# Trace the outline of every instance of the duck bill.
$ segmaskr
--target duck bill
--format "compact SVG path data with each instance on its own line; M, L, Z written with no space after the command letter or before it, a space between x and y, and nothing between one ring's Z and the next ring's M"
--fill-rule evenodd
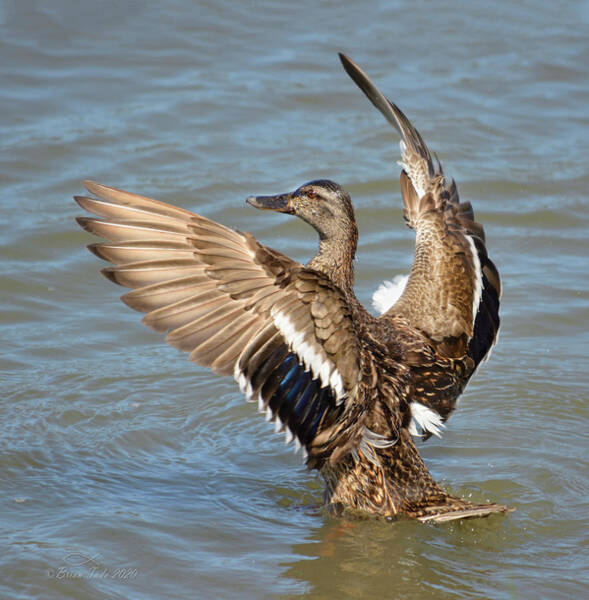
M291 208L290 201L293 194L288 193L272 196L251 196L246 199L247 202L256 208L263 210L271 210L284 213L293 214L293 209Z

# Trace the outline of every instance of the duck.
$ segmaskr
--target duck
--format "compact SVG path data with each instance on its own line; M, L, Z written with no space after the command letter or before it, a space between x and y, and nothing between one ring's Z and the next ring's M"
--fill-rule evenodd
M447 180L415 128L398 108L382 95L362 70L345 55L339 55L346 71L403 138L401 185L406 222L416 231L415 259L405 289L397 301L381 315L375 317L357 300L353 288L358 232L350 195L338 184L325 178L311 181L291 192L270 196L250 196L246 201L253 207L297 216L313 227L319 238L319 250L305 265L259 242L251 233L237 231L191 211L96 182L83 182L90 195L75 196L76 203L94 216L77 217L80 227L104 240L87 246L96 256L113 264L101 270L110 281L131 289L120 298L132 309L145 314L142 323L166 335L166 343L188 353L190 360L219 374L233 376L244 394L303 455L307 468L319 471L325 482L324 504L334 514L361 514L391 519L403 516L437 522L509 512L509 507L493 503L477 504L451 495L433 480L414 443L414 435L437 435L477 366L488 354L498 331L499 274L486 254L483 228L475 222L471 204L459 201L455 183Z

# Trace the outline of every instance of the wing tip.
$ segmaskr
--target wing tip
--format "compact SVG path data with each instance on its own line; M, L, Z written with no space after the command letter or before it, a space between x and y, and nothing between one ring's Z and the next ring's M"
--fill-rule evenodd
M95 181L88 179L82 180L82 183L88 192L100 197L100 191L104 189L109 189L108 187Z
M99 258L106 261L110 262L108 258L104 255L102 248L104 244L98 242L96 243L88 244L87 249L93 254Z
M75 217L75 220L80 227L91 234L96 235L92 228L92 223L98 220L96 218L83 216Z
M100 271L103 276L112 282L118 285L125 285L119 281L117 277L117 272L116 267L106 267L100 270Z
M85 209L85 204L86 204L88 200L92 200L86 196L76 195L74 195L73 198L79 206L80 206Z

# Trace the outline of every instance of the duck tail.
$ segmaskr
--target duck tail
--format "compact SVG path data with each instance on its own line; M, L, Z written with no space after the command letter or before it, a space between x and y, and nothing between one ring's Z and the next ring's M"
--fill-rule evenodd
M403 514L417 519L423 522L443 522L467 518L484 517L498 513L507 513L514 510L506 506L494 503L476 504L449 494L432 478L407 431L402 429L397 445L381 450L381 464L387 471L386 477L388 496L396 514Z
M414 517L423 522L432 522L439 523L468 518L482 517L486 517L492 514L505 514L511 512L515 509L502 505L493 503L481 504L476 504L451 496L447 496L445 502L435 503L419 509L415 511Z

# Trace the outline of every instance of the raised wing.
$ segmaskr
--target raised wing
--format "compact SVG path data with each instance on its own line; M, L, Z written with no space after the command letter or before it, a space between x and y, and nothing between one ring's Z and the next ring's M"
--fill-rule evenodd
M184 209L92 182L84 182L87 189L97 197L75 197L81 207L102 218L81 217L76 220L84 229L108 241L88 246L93 253L115 265L102 270L103 274L115 283L134 289L121 298L127 305L146 314L142 322L160 332L167 332L166 342L189 353L191 360L220 374L234 376L249 399L258 402L259 409L275 422L277 431L285 430L287 441L294 439L306 448L313 465L332 456L334 438L345 445L347 428L351 441L357 428L353 403L360 375L358 341L348 305L342 293L324 276L257 242L250 234L238 232Z
M476 366L487 356L496 339L499 327L499 305L501 286L498 271L487 255L483 227L475 221L471 203L460 202L455 182L445 178L439 160L435 165L431 154L421 136L398 107L387 99L374 85L363 71L347 57L340 54L344 68L375 106L401 135L401 187L407 223L416 231L416 245L413 265L406 287L397 302L385 313L384 317L403 317L414 327L426 334L435 344L438 352L447 357L470 356Z

